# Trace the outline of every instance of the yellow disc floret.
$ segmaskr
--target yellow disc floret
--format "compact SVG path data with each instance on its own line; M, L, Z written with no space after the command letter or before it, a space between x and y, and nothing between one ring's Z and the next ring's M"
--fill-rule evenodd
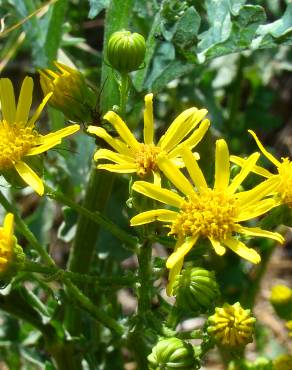
M156 171L157 169L156 159L161 150L157 146L140 143L139 148L139 149L136 154L136 156L137 174L138 176L143 177L149 174L153 171Z
M280 179L279 192L281 196L283 203L287 203L289 207L292 207L292 162L287 158L283 158L281 163L278 168Z
M216 307L215 314L209 317L208 322L209 323L208 332L214 337L218 344L229 347L238 347L243 346L252 341L252 337L254 324L256 320L251 314L250 310L246 310L242 308L239 302L234 303L236 304L230 305L225 303L223 307L221 308Z
M234 231L235 218L237 214L237 208L235 204L235 199L233 198L225 192L211 189L204 189L200 194L195 193L182 205L181 210L172 226L170 234L173 234L187 236L194 236L199 234L203 237L207 237L219 240L223 240Z
M16 123L8 125L5 121L0 121L0 169L8 169L12 167L26 155L28 151L36 145L38 137L40 136L33 127L26 127L21 123Z

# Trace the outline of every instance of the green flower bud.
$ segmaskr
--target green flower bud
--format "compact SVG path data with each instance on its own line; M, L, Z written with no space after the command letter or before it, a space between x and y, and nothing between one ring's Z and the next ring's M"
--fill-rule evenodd
M96 103L96 97L94 92L88 87L82 74L78 71L58 62L54 62L58 70L54 71L49 69L40 70L40 81L44 96L53 91L53 94L48 103L50 105L54 108L60 111L69 119L73 121L79 121L90 123L92 121Z
M216 341L218 345L220 345L231 348L242 347L253 340L252 337L254 329L254 324L256 320L251 314L251 310L244 310L241 306L239 302L234 303L236 304L230 305L226 302L222 308L216 307L215 314L208 318L208 332Z
M283 354L279 356L273 361L274 369L275 370L291 370L292 368L292 356L287 354Z
M229 364L228 369L229 370L274 370L273 366L272 361L269 360L263 357L259 357L253 362L252 362L245 360L240 359L242 360L233 361Z
M144 59L146 50L146 46L144 37L137 33L131 33L130 31L122 30L112 34L109 40L107 48L107 57L108 61L112 67L122 74L126 74L132 71L137 70L142 63Z
M200 365L199 364L195 357L194 350L191 344L185 342L177 338L173 337L171 338L164 338L159 340L157 344L153 347L152 352L148 357L149 365L149 370L170 370L174 369L179 370L189 370L198 369Z
M292 290L286 286L284 285L277 285L273 287L271 292L270 301L279 317L283 319L287 319L292 318Z
M182 271L181 275L177 275L173 287L173 293L176 297L177 306L191 311L200 312L205 312L213 306L214 302L220 293L215 277L214 273L199 267L193 268L188 268Z

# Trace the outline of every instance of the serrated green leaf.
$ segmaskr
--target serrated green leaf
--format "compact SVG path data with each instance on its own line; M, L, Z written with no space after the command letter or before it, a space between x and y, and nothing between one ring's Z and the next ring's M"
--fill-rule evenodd
M89 12L88 16L91 20L92 19L98 15L102 10L106 9L109 5L110 0L89 0L90 9Z

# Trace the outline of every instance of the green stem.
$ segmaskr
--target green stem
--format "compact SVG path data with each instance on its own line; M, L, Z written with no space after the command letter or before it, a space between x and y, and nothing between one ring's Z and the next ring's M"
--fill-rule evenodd
M121 77L119 89L120 91L120 114L122 118L125 118L126 109L126 105L128 96L129 88L129 78L128 74L122 74Z
M81 215L87 218L87 224L91 223L92 220L95 225L96 230L96 224L104 228L123 242L131 246L130 250L133 251L137 244L137 238L128 233L107 218L98 211L91 211L85 207L79 205L65 195L61 191L56 191L46 185L46 195L51 198L73 209ZM78 248L75 248L69 264L70 268L74 271L85 272L90 264L94 247L94 243L89 239L88 230L85 226L81 231L79 228L77 235L78 241L84 241L84 237L86 237L86 242L91 245L82 251ZM100 199L101 193L95 190L95 191ZM100 203L97 199L97 204L101 204ZM84 266L84 263L89 264ZM104 188L108 188L105 185Z
M146 240L139 248L138 256L139 268L138 276L139 280L138 295L138 313L137 311L138 316L143 317L146 312L150 309L151 303L151 266L152 246L150 241Z
M99 309L90 299L86 296L69 280L65 278L64 283L65 283L69 293L70 293L72 298L80 304L80 307L87 311L89 313L101 323L108 328L114 333L119 336L123 336L124 328L107 314Z
M22 271L26 271L50 275L52 275L48 277L56 280L60 280L69 279L78 283L94 284L94 285L102 287L108 286L115 287L121 287L125 286L127 287L131 285L135 282L136 278L129 276L124 276L104 278L97 275L90 275L75 273L70 271L66 271L55 266L51 267L43 266L38 263L30 262L26 262L21 269Z
M3 194L0 190L0 202L7 212L10 212L14 214L14 219L17 226L22 235L25 237L30 244L32 248L36 250L39 254L45 263L46 263L50 266L54 266L55 264L54 260L51 257L48 253L37 240L33 234L29 229L28 227L19 215L18 210L15 206L13 206Z

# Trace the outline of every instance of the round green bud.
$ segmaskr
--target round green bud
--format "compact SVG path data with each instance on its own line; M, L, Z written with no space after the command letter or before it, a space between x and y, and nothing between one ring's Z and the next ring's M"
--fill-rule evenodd
M284 285L277 285L273 287L271 292L270 301L279 317L283 319L289 319L292 315L292 290L286 286Z
M193 268L188 268L182 271L182 273L176 277L173 287L173 293L176 297L177 306L188 310L202 313L213 307L215 301L220 294L217 282L216 281L214 272L209 271L199 267Z
M131 33L130 31L122 30L112 34L109 40L107 48L107 57L108 61L112 67L122 74L126 74L132 71L137 70L142 63L144 59L146 50L146 45L145 40L143 36L137 33Z
M193 370L198 369L200 365L198 361L195 357L194 350L191 344L185 342L177 338L173 337L171 338L164 338L159 340L157 344L153 347L152 352L148 357L149 365L149 370L170 370L174 369L179 370Z
M288 354L283 354L274 359L273 363L274 367L274 370L291 370L292 368L292 356Z

